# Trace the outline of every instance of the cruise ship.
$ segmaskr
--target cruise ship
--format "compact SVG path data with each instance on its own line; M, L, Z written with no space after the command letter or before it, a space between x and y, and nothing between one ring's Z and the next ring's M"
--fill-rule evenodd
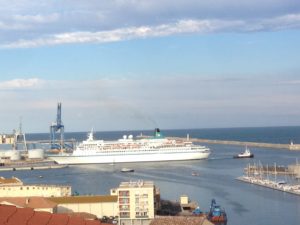
M127 136L125 135L121 139L112 141L96 140L95 141L92 130L88 135L88 139L78 144L74 151L71 153L63 153L48 155L49 158L60 164L88 164L111 163L145 162L166 161L194 160L205 159L210 155L210 149L204 146L194 144L188 140L185 141L165 138L161 134L159 129L157 127L153 137L142 138L134 139L132 135Z

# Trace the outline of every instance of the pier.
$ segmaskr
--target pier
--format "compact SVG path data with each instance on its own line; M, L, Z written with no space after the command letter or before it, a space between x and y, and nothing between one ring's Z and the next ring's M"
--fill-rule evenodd
M300 151L300 144L292 144L294 143L289 144L269 143L252 142L248 142L228 140L214 140L208 139L192 138L186 137L188 138L176 137L169 137L167 138L174 139L184 141L188 140L189 141L201 143L216 144L229 145L246 146L250 147L267 148L271 148L292 150L296 150Z
M292 194L299 195L300 197L300 185L295 184L295 185L288 184L280 182L276 182L268 179L264 179L257 177L252 176L248 176L244 175L245 176L238 177L237 180L256 185L280 191L285 192Z
M253 164L255 165L248 165L244 170L244 175L240 177L236 178L237 180L252 184L280 191L286 192L292 194L300 195L300 183L296 180L297 170L299 168L299 164L291 165L287 167L283 166L277 166L275 163L274 166L264 166L259 163L259 165ZM289 179L294 178L293 182ZM287 175L290 177L288 179ZM288 184L287 180L289 180Z
M0 164L0 171L10 171L29 170L39 170L54 169L58 169L68 167L68 165L60 165L55 163L54 161L46 159L23 159L25 160L12 161L8 161L5 163Z
M26 165L22 166L4 166L0 167L0 171L11 171L28 170L42 170L55 169L59 169L68 167L68 165L30 165Z

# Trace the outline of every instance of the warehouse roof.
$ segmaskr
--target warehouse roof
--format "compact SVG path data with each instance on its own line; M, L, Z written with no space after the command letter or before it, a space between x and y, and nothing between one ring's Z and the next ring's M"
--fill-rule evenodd
M96 196L74 196L56 197L52 197L46 198L58 204L72 204L85 203L96 203L113 202L117 202L118 198L117 196L105 195L101 195Z
M24 183L19 179L15 177L8 178L0 177L0 186L3 185L13 184L16 185L16 184L21 185Z

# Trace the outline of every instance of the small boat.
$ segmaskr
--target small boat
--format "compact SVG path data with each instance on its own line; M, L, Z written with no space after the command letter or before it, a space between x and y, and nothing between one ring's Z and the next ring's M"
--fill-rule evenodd
M192 174L192 176L198 176L201 175L197 172L193 171Z
M246 147L244 152L243 153L239 153L239 154L234 156L234 158L253 158L254 156L254 154L250 152L250 150Z
M123 168L122 167L121 172L134 172L134 169L128 168Z
M207 216L208 220L215 224L221 224L219 223L226 224L227 224L227 215L225 211L221 206L217 205L215 199L212 199L211 203L210 210Z

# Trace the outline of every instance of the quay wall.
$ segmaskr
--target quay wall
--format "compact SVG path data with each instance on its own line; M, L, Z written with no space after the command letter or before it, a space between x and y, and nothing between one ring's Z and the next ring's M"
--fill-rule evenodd
M300 144L284 144L270 143L250 142L235 141L227 140L216 140L206 139L194 138L190 138L187 140L194 142L204 143L213 144L233 145L243 146L263 148L272 148L281 149L296 150L300 151ZM174 137L168 137L171 138L178 140L186 141L187 139L188 138Z

